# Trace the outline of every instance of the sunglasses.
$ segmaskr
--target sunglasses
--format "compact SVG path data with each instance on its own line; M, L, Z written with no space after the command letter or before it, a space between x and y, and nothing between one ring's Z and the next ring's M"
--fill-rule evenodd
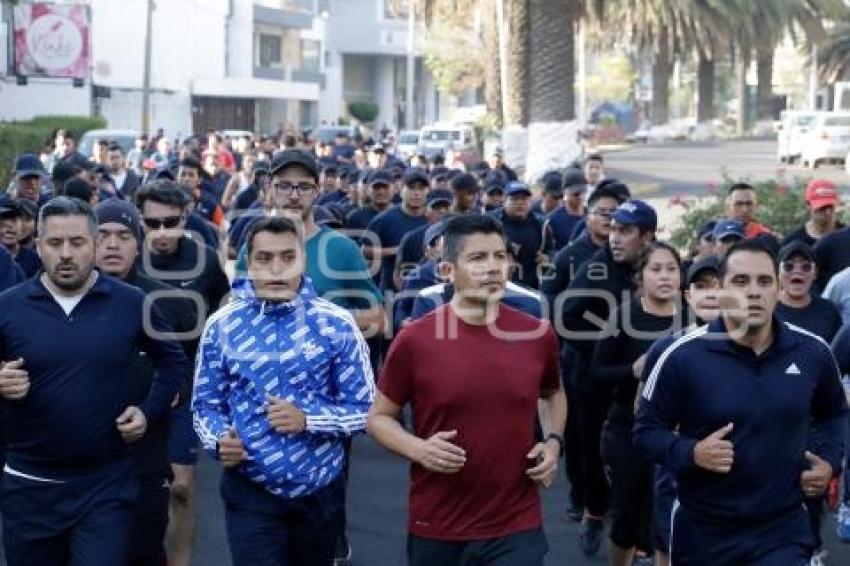
M782 267L785 272L791 272L797 267L804 273L810 273L814 267L812 262L804 261L782 261Z
M171 216L160 218L149 218L145 217L143 220L144 224L150 229L155 230L163 228L168 229L173 229L177 227L183 219L183 215L178 215L176 216Z

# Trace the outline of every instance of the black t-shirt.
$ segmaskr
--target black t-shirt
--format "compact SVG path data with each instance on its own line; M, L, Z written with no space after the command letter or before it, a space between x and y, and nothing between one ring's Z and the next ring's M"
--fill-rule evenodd
M817 284L820 289L824 289L832 276L850 265L850 228L844 228L825 236L818 241L814 249L819 274Z
M805 223L791 232L782 240L781 245L783 247L788 244L797 241L801 241L813 248L818 242L818 240L809 235L806 229ZM836 226L837 230L845 227L843 223L837 221Z
M358 207L350 211L347 215L345 221L346 228L353 230L365 230L369 223L379 214L379 210L370 205L367 206Z
M221 266L219 258L214 249L189 237L183 237L179 244L177 253L169 255L150 255L150 262L155 272L145 274L158 281L185 291L193 291L199 293L207 305L207 316L216 310L230 289L229 281Z
M617 312L616 334L602 339L596 345L590 367L591 378L599 389L613 389L613 398L614 402L609 410L608 420L630 427L634 419L634 406L639 380L633 373L632 364L651 347L656 340L679 331L680 316L660 316L645 312L638 297L633 297L629 302L622 305Z
M505 214L501 219L510 250L513 254L519 269L513 278L515 282L533 289L539 289L539 278L537 274L537 254L540 250L545 253L541 223L530 213L524 220L517 220Z
M401 266L402 274L402 278L412 268L418 265L425 258L424 243L424 239L425 233L430 226L430 224L407 233L400 241L396 264Z
M815 296L806 308L794 308L778 303L776 309L776 315L779 320L793 324L818 336L828 343L832 342L842 325L842 321L839 311L830 300Z

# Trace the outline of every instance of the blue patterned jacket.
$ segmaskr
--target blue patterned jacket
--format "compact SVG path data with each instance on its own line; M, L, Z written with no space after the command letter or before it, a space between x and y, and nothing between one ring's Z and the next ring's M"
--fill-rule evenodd
M346 311L317 296L306 276L298 295L292 302L271 304L256 297L251 281L243 281L233 288L235 299L210 317L204 331L197 359L193 400L194 426L206 450L216 456L218 439L233 425L245 447L248 457L238 468L244 475L277 496L288 499L307 495L325 486L338 476L343 467L342 437L364 431L368 411L374 396L374 382L367 346L351 315ZM297 434L279 434L269 423L266 415L267 393L289 401L306 414L306 430Z

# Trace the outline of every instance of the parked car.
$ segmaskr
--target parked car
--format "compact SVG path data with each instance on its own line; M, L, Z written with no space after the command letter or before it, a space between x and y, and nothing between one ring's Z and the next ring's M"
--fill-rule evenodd
M435 125L423 127L420 132L419 143L417 154L421 154L430 159L440 154L445 156L450 150L456 155L460 155L461 160L468 166L480 159L475 131L471 126L465 125L435 124Z
M836 161L843 162L850 148L850 113L824 112L817 115L808 130L802 137L801 163L805 166L815 168L823 161Z
M777 157L778 161L783 162L792 163L801 156L803 136L808 133L818 114L817 112L785 111L777 128Z
M396 152L398 156L404 159L408 159L412 156L416 154L417 148L419 144L420 134L420 130L403 130L399 132L396 144Z
M92 157L94 145L101 140L113 141L119 144L124 151L125 155L134 147L135 141L139 134L139 131L129 130L98 129L86 131L80 140L77 149L82 154L88 158Z

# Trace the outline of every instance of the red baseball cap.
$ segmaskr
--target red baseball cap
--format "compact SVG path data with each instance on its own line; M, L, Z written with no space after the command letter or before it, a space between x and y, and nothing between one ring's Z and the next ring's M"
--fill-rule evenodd
M828 206L837 206L839 202L837 187L833 182L825 179L817 179L810 182L805 189L805 200L815 210Z

